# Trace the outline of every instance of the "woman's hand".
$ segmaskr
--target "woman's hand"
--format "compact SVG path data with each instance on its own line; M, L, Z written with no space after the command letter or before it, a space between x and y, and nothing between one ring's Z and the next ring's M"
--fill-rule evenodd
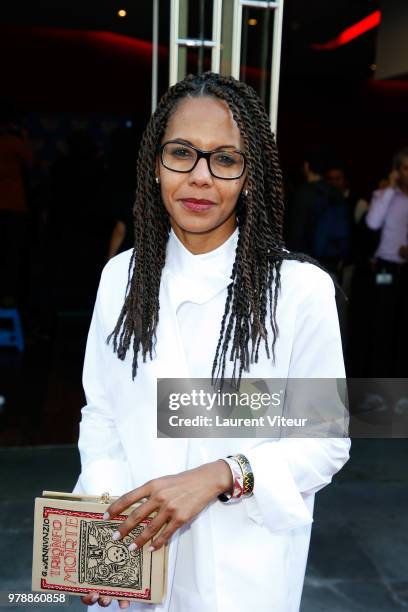
M114 536L117 540L122 539L126 535L153 512L158 513L129 547L134 550L141 547L153 538L149 551L157 550L166 544L175 531L191 520L215 498L220 494L232 489L232 477L230 468L224 461L218 460L178 474L166 476L152 480L122 496L109 506L107 513L111 517L119 515L128 507L144 498L148 498L139 507L131 512L128 517L120 526ZM155 536L163 526L165 526L161 534L156 539Z
M81 598L82 603L89 605L94 605L97 601L100 607L106 607L110 605L112 598L104 596L99 597L98 593L90 593L85 596ZM126 600L119 600L119 605L120 609L126 609L130 606L130 602Z
M218 460L178 474L166 476L152 480L120 497L108 507L104 519L112 518L119 515L127 508L138 501L147 498L137 509L133 510L113 535L115 540L120 540L153 512L157 513L143 531L129 546L132 550L140 548L154 537L149 548L149 552L160 549L178 529L191 520L215 498L222 493L232 490L233 484L231 470L225 461ZM103 607L108 606L112 599L108 597L98 597L97 593L90 593L82 599L83 603L90 605L97 602ZM120 608L125 609L130 605L128 601L119 601ZM165 526L161 534L154 538L163 526Z
M408 260L408 245L402 245L399 249L399 251L398 251L401 258Z
M399 174L398 170L394 169L389 173L389 174L388 178L390 187L395 188L398 186L399 178Z

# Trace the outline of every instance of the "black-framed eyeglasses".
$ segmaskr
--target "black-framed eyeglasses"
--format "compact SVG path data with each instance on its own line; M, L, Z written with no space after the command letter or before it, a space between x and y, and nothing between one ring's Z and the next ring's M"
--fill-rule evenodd
M243 174L246 166L246 159L244 153L236 149L219 149L211 151L205 151L179 140L172 140L164 143L158 147L160 155L161 162L165 168L175 172L188 173L194 169L201 158L206 158L210 174L216 178L227 180L239 179Z

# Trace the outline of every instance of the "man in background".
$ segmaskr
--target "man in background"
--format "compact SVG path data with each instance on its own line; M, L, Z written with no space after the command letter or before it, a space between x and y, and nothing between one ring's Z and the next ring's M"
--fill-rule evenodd
M289 201L287 207L285 235L288 248L295 252L304 252L317 259L336 279L340 279L343 261L348 254L349 244L349 221L346 201L342 192L338 189L324 180L324 175L327 168L325 152L316 150L307 152L303 164L303 174L306 182L296 190Z
M380 230L381 233L373 264L371 312L370 317L370 346L368 352L371 376L384 377L408 377L408 362L406 356L406 349L408 345L408 148L404 148L395 155L393 163L393 169L389 176L389 186L376 190L373 194L366 220L367 226L372 230Z

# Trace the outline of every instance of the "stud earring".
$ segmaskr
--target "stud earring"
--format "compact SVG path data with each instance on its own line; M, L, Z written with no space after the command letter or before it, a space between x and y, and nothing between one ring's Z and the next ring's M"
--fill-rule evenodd
M243 193L244 197L247 197L248 195L248 189L245 189Z
M156 176L155 179L156 183L159 184L160 184L160 178Z

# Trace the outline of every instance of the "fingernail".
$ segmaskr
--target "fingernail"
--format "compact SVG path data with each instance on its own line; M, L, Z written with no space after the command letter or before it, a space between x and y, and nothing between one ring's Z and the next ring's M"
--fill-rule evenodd
M147 552L151 552L155 551L155 547L154 546L150 546L147 548Z
M109 520L110 516L108 512L105 512L103 515L103 520Z
M128 547L129 551L133 551L137 549L138 547L136 543L131 543Z
M98 599L99 598L98 594L94 594L91 599L92 603L95 603Z
M114 531L112 535L112 540L116 541L120 539L121 539L121 535L119 531Z

